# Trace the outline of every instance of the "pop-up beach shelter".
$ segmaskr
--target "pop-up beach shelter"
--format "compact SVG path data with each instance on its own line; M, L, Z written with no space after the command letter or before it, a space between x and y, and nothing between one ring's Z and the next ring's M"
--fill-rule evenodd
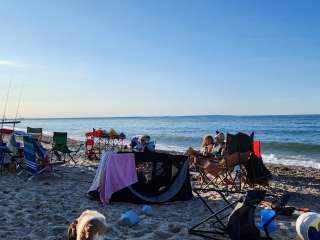
M89 196L99 199L105 203L115 201L121 201L139 203L161 203L173 201L190 200L193 196L190 182L188 158L182 155L175 155L163 153L149 152L123 153L106 152L101 159L96 174L96 176L88 192ZM114 189L114 185L116 190L110 194L110 190Z

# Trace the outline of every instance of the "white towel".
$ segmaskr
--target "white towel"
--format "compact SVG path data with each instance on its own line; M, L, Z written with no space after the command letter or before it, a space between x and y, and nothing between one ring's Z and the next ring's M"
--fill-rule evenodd
M107 165L107 163L112 155L114 153L112 152L107 151L102 155L100 160L99 165L96 171L95 177L88 191L89 192L93 191L100 190L100 185L101 187L105 178L105 174Z

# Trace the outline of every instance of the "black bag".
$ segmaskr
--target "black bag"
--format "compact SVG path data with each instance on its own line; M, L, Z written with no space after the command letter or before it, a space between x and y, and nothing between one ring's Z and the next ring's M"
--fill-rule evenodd
M272 176L271 172L267 169L263 162L261 156L260 158L255 155L256 154L251 154L247 164L245 166L247 174L247 177L249 184L255 184L264 185L268 185L269 181L270 180Z
M265 191L253 190L248 191L246 197L242 201L238 203L233 211L230 215L227 227L227 232L229 236L232 240L261 240L260 233L258 229L255 224L255 213L256 205L260 203L264 199L265 195Z

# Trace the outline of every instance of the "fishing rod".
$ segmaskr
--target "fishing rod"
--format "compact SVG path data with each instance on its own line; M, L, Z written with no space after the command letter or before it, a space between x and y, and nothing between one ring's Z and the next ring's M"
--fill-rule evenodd
M7 91L6 98L5 102L3 115L2 118L1 127L2 129L5 122L5 120L7 108L9 96L10 93L12 80L10 80L9 83L8 89Z
M13 130L15 130L15 126L17 122L18 124L17 118L20 108L22 96L24 85L22 85L20 91L19 96L18 103L15 115L13 126Z
M2 130L3 126L5 122L5 114L6 116L7 107L9 96L10 91L11 87L11 84L12 80L10 80L9 83L8 89L7 91L5 103L4 108L4 110L1 122L1 130ZM1 132L0 130L0 143L4 142L3 141L3 137L2 134L3 136L2 131Z

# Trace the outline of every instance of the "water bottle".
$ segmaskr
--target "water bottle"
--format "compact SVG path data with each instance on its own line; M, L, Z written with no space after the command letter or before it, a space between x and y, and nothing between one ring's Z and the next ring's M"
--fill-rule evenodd
M258 223L257 227L261 230L263 230L263 225L270 219L275 215L275 211L271 209L262 209L260 212L260 223ZM275 220L273 220L268 226L269 233L270 232L274 232L277 228L277 226Z
M140 220L139 216L133 211L131 210L126 212L122 214L121 213L120 222L123 225L131 226L130 227L138 223Z
M149 205L145 205L142 207L142 211L145 215L149 216L153 215L153 210L151 206Z

